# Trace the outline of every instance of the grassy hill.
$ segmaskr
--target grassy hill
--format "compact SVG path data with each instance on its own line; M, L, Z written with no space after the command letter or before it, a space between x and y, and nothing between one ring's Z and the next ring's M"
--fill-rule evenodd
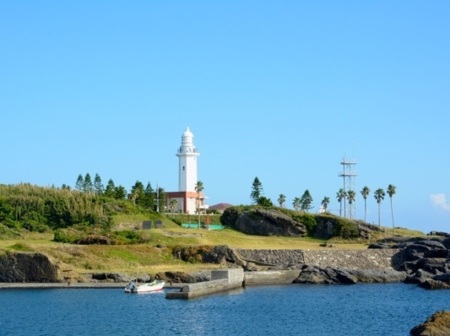
M129 274L153 274L163 271L174 271L191 272L202 269L217 268L217 265L184 262L172 255L175 248L182 246L200 247L204 246L227 245L233 248L254 249L322 249L324 240L307 237L295 237L255 236L243 234L229 227L219 231L192 228L186 229L181 227L180 223L198 223L199 217L178 214L170 215L162 215L141 207L128 200L113 200L102 197L51 188L32 187L34 186L0 186L0 254L15 251L44 253L60 266L61 270L71 273L74 278L86 273L111 272L121 272ZM367 240L332 238L333 249L364 249L371 242ZM142 230L142 222L150 220L163 222L162 228ZM403 229L396 229L396 235L413 236L422 236L424 233ZM220 215L207 215L212 223L220 223ZM386 228L385 232L377 233L373 240L389 235L390 230ZM106 244L86 244L86 241L96 242L101 240ZM206 215L202 215L200 219L202 223L206 223Z
M114 245L84 245L53 242L53 233L23 233L20 237L0 240L0 251L24 251L45 253L53 260L59 263L62 270L69 270L75 274L106 272L121 272L129 274L142 273L154 274L163 271L174 271L191 272L202 269L216 268L219 266L197 263L189 263L181 261L172 255L173 248L180 246L227 245L234 248L255 249L321 249L324 241L307 237L268 237L247 235L228 228L220 231L210 231L203 229L184 229L166 217L163 228L140 231L148 240L142 244ZM348 241L337 239L332 239L334 249L366 249L369 241ZM137 226L141 222L139 216L122 216L116 227ZM397 233L408 236L419 236L424 234L420 232L403 229Z

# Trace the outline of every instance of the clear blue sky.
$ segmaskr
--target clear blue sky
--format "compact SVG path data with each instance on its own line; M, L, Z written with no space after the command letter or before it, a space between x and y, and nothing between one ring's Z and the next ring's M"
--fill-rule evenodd
M329 209L339 212L336 193L343 183L339 175L343 156L356 159L356 217L364 218L364 202L359 192L365 184L373 191L394 184L398 190L393 199L395 225L428 232L434 230L450 232L450 39L450 1L153 1L0 1L0 101L2 158L0 166L0 184L15 184L24 182L45 186L68 184L73 187L79 174L99 174L105 184L109 178L128 189L138 180L174 192L178 187L178 159L175 155L186 127L190 126L199 153L199 179L203 182L210 206L217 203L249 204L253 178L259 177L265 194L275 203L280 193L286 194L288 206L308 188L313 198L314 212L325 195L331 198ZM381 222L388 227L392 225L389 199L387 195L381 206ZM368 199L368 221L378 223L377 205L372 192Z

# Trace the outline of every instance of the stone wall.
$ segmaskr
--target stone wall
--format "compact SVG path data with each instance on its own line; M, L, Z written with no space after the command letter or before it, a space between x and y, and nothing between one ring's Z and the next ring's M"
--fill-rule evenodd
M313 265L321 267L328 267L344 269L392 269L394 255L400 251L396 249L368 249L364 250L304 250L304 264Z
M353 250L339 250L331 248L330 249L314 250L249 250L239 249L235 251L241 258L247 262L262 266L274 267L279 266L291 266L307 264L323 267L329 267L345 269L392 269L393 263L395 263L395 255L400 251L397 249L375 249Z

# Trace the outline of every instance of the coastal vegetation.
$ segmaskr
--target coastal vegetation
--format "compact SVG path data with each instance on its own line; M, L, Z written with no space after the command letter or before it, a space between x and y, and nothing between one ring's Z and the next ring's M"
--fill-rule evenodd
M115 187L111 180L104 190L97 175L91 187L90 176L79 176L76 189L37 186L28 184L0 185L0 251L43 252L60 264L62 268L78 273L101 271L129 272L138 269L143 272L153 273L164 270L183 271L218 267L197 262L195 256L201 254L207 246L227 245L233 248L256 249L320 249L328 242L333 242L334 248L351 249L364 249L371 241L387 234L384 230L377 233L370 240L359 237L357 227L360 222L327 213L315 214L307 213L308 205L302 210L292 210L284 207L285 197L281 194L279 200L280 208L261 198L261 188L254 193L259 196L255 204L228 208L224 214L201 214L191 215L175 213L169 209L165 212L158 212L158 198L151 186L144 187L142 183L137 182L128 196L124 196L123 188ZM240 213L256 208L269 209L283 214L305 226L308 234L303 237L263 236L246 234L237 230L235 224ZM334 236L325 240L314 236L319 223L335 222ZM188 262L177 259L176 250L185 246L191 247L193 257ZM415 236L424 234L418 232L397 228L395 234ZM221 224L226 228L218 231L204 229L208 223ZM196 223L195 228L184 229L182 223ZM143 222L152 223L152 229L143 229ZM199 194L203 189L203 184L197 186ZM163 189L158 196L163 197ZM156 229L155 223L161 223ZM257 188L263 187L256 183Z

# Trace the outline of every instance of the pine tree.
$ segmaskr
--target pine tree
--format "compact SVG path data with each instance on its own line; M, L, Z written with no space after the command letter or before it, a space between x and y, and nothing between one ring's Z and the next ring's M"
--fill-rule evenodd
M80 173L79 175L76 182L75 187L75 189L79 191L83 191L84 184L84 180L82 175Z
M83 187L83 191L87 193L93 192L93 185L91 177L89 173L86 173L84 180Z
M104 192L104 195L108 197L115 198L116 194L115 187L115 185L112 179L109 179L108 183L107 184L106 188Z
M263 190L262 184L258 178L259 177L255 177L255 178L252 185L252 191L250 196L253 201L254 204L258 204L258 201L261 196L262 196Z
M94 180L94 190L97 195L102 195L104 191L104 187L102 183L101 177L96 173Z

